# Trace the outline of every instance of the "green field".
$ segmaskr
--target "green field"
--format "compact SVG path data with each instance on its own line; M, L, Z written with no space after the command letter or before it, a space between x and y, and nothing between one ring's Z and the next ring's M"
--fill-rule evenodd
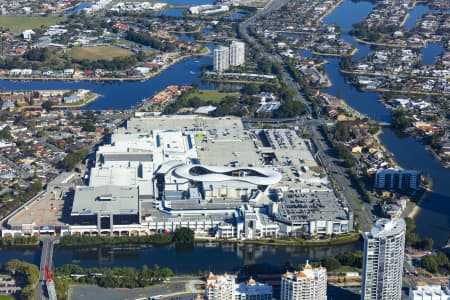
M14 300L15 298L13 296L9 295L0 295L0 300Z
M130 51L122 48L111 46L99 46L95 47L85 47L73 48L68 51L69 56L76 59L83 60L91 60L93 61L102 59L105 60L111 60L116 57L126 57L134 54Z
M196 91L192 91L189 95L188 99L190 99L196 97L205 102L210 101L218 103L219 102L224 98L227 96L234 96L239 97L241 93L235 92L236 93L228 92L222 92L215 90L198 90Z
M48 26L54 25L66 19L63 17L50 16L48 17L30 16L0 16L0 27L4 29L9 29L9 31L16 35L27 29L34 29L39 28L43 25Z

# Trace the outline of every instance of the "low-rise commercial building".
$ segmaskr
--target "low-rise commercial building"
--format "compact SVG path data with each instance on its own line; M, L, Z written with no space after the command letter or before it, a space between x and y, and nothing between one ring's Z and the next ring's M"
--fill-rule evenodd
M148 117L140 115L127 121L126 126L115 131L106 143L98 147L94 161L88 162L92 166L85 176L86 186L76 186L72 203L65 205L72 208L68 219L56 230L63 235L149 235L164 229L172 232L179 227L190 227L197 236L231 239L248 239L346 234L353 230L353 217L346 204L333 190L324 169L316 159L309 141L302 138L302 132L289 129L263 130L245 130L241 119L235 117L215 118L195 116L170 116Z
M409 294L409 300L450 300L450 286L443 288L439 285L418 285L415 289L410 289Z

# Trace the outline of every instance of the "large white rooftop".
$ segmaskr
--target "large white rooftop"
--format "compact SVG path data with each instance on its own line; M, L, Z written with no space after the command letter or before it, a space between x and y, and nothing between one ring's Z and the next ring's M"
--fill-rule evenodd
M422 286L417 286L416 289L411 289L409 299L412 300L449 300L450 298L450 292L449 288L447 288L443 289L440 285L424 285Z
M138 214L139 210L139 200L137 187L125 186L103 186L91 187L79 186L76 188L71 215L73 216L78 215L92 215L100 213L123 214L129 215L130 214Z
M371 231L370 232L369 238L382 239L386 238L390 236L395 236L403 232L405 232L406 228L405 220L401 219L378 219Z

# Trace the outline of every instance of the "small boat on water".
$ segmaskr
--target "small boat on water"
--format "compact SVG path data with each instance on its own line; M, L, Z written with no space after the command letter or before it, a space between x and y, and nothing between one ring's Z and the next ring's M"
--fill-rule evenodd
M189 73L192 75L196 74L195 73L195 72L191 70Z

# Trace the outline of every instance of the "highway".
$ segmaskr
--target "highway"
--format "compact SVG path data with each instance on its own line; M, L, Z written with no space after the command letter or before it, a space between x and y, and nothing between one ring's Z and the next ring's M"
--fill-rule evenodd
M330 148L328 144L324 139L320 126L326 121L321 119L309 120L305 121L299 118L296 122L301 122L308 130L311 134L314 142L318 149L318 154L323 165L328 171L330 177L334 178L339 188L339 192L344 199L346 199L354 214L358 218L360 229L364 232L370 230L373 223L372 206L363 202L353 186L346 169L340 165L341 162L330 155L334 153L334 149ZM288 0L271 0L264 8L257 11L257 13L246 20L240 23L240 32L243 37L253 43L258 51L264 56L284 66L284 62L281 56L277 54L268 53L266 49L253 36L249 34L249 26L253 24L259 18L271 12L280 8L289 2ZM311 103L307 102L300 92L301 86L292 77L284 68L281 77L283 82L295 91L294 100L303 102L308 107L308 115L311 115Z
M358 219L360 230L364 232L370 231L373 224L372 206L361 199L352 183L351 179L347 172L347 169L341 166L342 161L341 161L334 157L335 153L334 149L330 147L327 141L326 141L320 128L320 121L316 120L305 121L305 126L307 127L313 138L313 140L318 149L318 154L323 165L328 172L329 176L335 180L338 190L342 198L346 199L354 214Z

